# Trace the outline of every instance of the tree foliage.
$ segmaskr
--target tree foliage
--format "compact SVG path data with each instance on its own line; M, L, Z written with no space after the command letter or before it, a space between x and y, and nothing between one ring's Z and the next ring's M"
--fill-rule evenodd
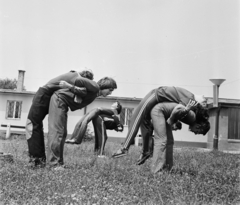
M0 89L11 89L13 90L17 88L17 80L15 79L10 79L6 78L4 79L0 79Z

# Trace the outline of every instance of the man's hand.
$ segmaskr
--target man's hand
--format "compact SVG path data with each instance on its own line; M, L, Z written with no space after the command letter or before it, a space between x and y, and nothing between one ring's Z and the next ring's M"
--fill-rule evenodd
M75 85L75 89L81 91L86 91L86 88L84 87L76 87Z
M186 106L186 110L190 111L191 110L196 107L199 103L197 101L193 100L190 99L187 105Z
M123 125L121 124L119 124L117 128L117 131L122 132L124 129Z

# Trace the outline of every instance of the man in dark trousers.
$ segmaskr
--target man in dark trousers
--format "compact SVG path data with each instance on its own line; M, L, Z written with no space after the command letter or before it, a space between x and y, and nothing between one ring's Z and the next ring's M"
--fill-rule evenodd
M69 90L75 97L75 101L81 101L81 98L85 96L89 92L99 92L99 87L97 83L93 81L93 73L89 70L84 70L80 72L71 71L61 75L51 80L43 86L39 88L34 97L28 115L26 125L26 136L28 145L28 149L30 158L30 162L33 166L44 165L46 160L44 137L43 126L43 121L49 110L49 104L51 97L55 91L64 88Z
M62 89L55 92L52 96L50 102L49 108L48 131L48 137L47 162L50 167L56 167L61 169L63 164L64 164L63 159L63 150L67 133L67 125L68 113L69 107L73 111L80 109L88 105L93 102L96 97L101 96L105 97L111 94L113 90L117 88L117 85L115 80L109 77L105 77L101 79L97 82L98 86L98 92L88 92L86 96L82 98L82 102L76 102L74 99L75 95L67 89Z
M121 157L127 155L128 150L133 141L137 134L139 127L141 126L142 137L146 137L143 135L151 135L150 128L151 130L150 113L151 109L157 104L163 102L174 102L186 106L190 100L193 100L205 107L207 106L207 99L200 95L195 95L189 91L183 88L176 87L170 86L163 86L158 88L151 90L141 101L134 111L130 121L129 129L123 147L113 154L113 158Z
M123 130L123 125L121 124L119 119L117 115L121 114L122 106L118 101L112 104L110 109L100 107L92 110L82 117L78 123L76 125L72 135L70 139L66 140L66 143L73 144L81 144L82 140L84 136L89 122L92 121L94 129L95 141L95 151L98 155L100 157L104 155L104 150L106 142L108 137L106 132L107 128L109 130L114 130L118 132L122 132Z

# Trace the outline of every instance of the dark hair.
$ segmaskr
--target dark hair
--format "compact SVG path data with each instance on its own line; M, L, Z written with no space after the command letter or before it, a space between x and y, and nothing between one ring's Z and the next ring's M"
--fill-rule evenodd
M110 88L115 89L117 88L117 84L115 80L112 78L108 77L104 77L97 82L97 83L99 86L101 91L102 90L107 89L112 89Z
M196 121L201 122L201 121L205 121L206 119L206 122L209 118L209 112L207 108L205 108L200 104L198 104L196 109L195 111L196 117Z
M175 123L177 128L180 130L182 129L182 123L179 121L178 121Z
M209 121L205 120L204 121L198 122L195 123L196 127L195 125L195 129L197 129L199 134L205 135L210 129L210 125Z
M119 114L120 114L122 110L122 106L117 100L117 109L116 109L118 113Z
M81 76L90 80L93 80L94 76L94 75L91 70L83 70L78 73L81 75Z

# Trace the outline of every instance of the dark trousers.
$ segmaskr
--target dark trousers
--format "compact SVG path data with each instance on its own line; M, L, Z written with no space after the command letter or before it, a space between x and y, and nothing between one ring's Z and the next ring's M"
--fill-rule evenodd
M130 124L127 136L124 143L123 148L128 149L132 143L138 132L140 125L141 127L142 136L145 135L152 135L152 130L149 130L150 126L150 112L153 107L158 103L155 96L155 90L151 90L141 101L140 104L136 107L130 120ZM146 146L147 147L148 147L147 143Z
M45 117L48 113L49 107L49 103L51 95L47 92L47 90L43 88L39 88L35 95L31 106L29 112L27 119L26 126L26 136L28 145L28 149L30 158L37 161L37 160L46 161L45 147L44 138L43 125L43 121Z
M106 142L108 137L106 131L106 127L103 120L101 116L96 116L92 121L94 129L95 137L95 153L96 151L98 155L102 155L104 154L104 150Z

